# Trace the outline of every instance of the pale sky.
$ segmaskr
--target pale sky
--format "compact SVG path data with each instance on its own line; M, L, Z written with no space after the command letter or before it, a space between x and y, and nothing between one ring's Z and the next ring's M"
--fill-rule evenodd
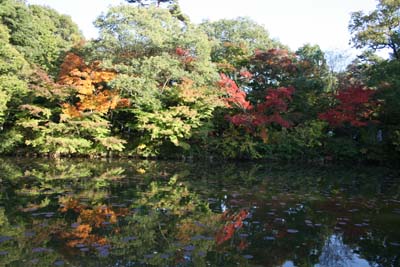
M179 0L183 12L189 16L192 21L198 23L205 19L216 20L224 18L235 18L241 16L249 17L266 28L269 32L271 37L277 39L294 50L306 43L317 44L324 50L331 50L336 49L345 50L350 49L349 40L348 23L350 19L350 13L358 10L369 11L374 9L376 5L376 0ZM49 6L64 14L70 15L79 26L86 38L93 38L97 36L97 32L92 23L98 15L106 11L109 6L127 2L121 0L27 0L31 4L39 4Z

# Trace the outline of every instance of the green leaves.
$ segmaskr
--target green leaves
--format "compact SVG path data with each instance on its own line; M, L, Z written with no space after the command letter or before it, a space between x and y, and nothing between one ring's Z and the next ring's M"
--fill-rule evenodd
M22 1L12 0L2 0L0 7L0 26L2 23L10 34L9 38L10 44L14 46L30 63L38 65L55 76L57 75L60 55L78 43L83 38L77 27L68 16L58 14L55 10L45 7L33 5L29 6Z
M380 0L375 10L367 14L360 11L352 13L349 29L352 35L352 39L351 40L355 48L362 48L366 47L374 51L385 48L389 48L391 50L393 58L400 60L400 39L399 35L400 31L400 2L397 0Z

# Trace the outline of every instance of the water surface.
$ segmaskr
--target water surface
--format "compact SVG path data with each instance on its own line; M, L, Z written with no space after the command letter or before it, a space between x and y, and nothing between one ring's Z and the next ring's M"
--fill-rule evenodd
M384 168L284 165L265 163L195 163L145 161L45 160L0 159L0 266L280 266L351 267L400 266L400 180L398 171Z

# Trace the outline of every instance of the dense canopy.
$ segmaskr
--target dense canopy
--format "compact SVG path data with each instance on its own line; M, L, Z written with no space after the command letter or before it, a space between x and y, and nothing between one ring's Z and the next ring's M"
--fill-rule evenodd
M400 0L379 0L376 9L367 14L354 11L349 26L353 45L366 51L346 68L335 68L335 62L318 45L306 44L294 51L270 37L267 29L248 18L225 19L217 21L206 21L197 25L181 12L178 1L129 1L125 4L111 7L94 22L99 31L98 39L85 41L77 26L68 16L62 15L51 8L28 4L20 0L0 0L0 154L31 154L53 156L126 156L175 158L188 157L206 158L311 160L322 161L344 160L376 162L396 161L400 159L400 113L397 104L400 100L399 63ZM392 56L388 59L380 58L372 53L383 48L389 48Z

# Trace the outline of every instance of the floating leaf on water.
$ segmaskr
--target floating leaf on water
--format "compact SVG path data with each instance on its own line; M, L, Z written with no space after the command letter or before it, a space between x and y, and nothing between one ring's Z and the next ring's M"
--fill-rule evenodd
M287 232L292 234L300 232L298 230L294 229L288 229Z
M190 245L183 247L184 250L189 251L193 251L195 248L195 246L193 245Z
M121 240L126 243L130 241L132 241L138 239L134 236L127 236L129 237L125 237Z
M183 246L182 243L178 242L175 242L171 244L175 247L182 247Z
M35 258L36 259L32 259L30 262L33 264L37 264L39 261L39 259Z
M400 209L395 209L394 208L393 213L398 214L400 214Z
M53 216L55 213L53 212L47 212L43 214L45 215L45 217L49 218Z
M216 203L217 201L217 199L213 198L208 198L208 202L211 203Z
M80 224L76 222L77 223L72 223L71 226L73 228L77 228Z
M8 241L12 239L12 237L8 236L0 236L0 243L2 243Z
M25 237L32 237L36 235L36 233L32 231L28 231L26 232L25 233Z
M255 257L251 255L244 255L242 256L246 259L252 259Z
M275 237L271 236L266 236L262 239L266 240L271 241L275 240Z
M33 247L32 252L36 253L47 252L51 252L54 250L50 249L41 247L36 247L38 248L34 248Z
M165 259L167 259L171 256L168 254L164 253L160 255L160 258Z
M122 203L121 204L117 203L112 203L111 206L114 207L126 207L126 204Z
M197 226L202 227L206 227L206 225L201 223L197 221L196 221L193 223Z
M21 211L26 212L32 212L38 210L38 208L36 207L31 207L27 208L21 209Z
M38 225L41 227L47 227L48 225L48 223L46 222L44 222Z
M54 265L57 266L63 266L65 264L64 261L60 260L58 260L54 262Z
M153 254L148 254L144 255L144 259L145 258L149 259L155 257L155 255Z
M99 250L99 256L103 257L107 257L109 254L109 250L107 249L103 249Z
M190 239L194 241L201 240L205 239L205 237L201 235L197 235L193 237Z

